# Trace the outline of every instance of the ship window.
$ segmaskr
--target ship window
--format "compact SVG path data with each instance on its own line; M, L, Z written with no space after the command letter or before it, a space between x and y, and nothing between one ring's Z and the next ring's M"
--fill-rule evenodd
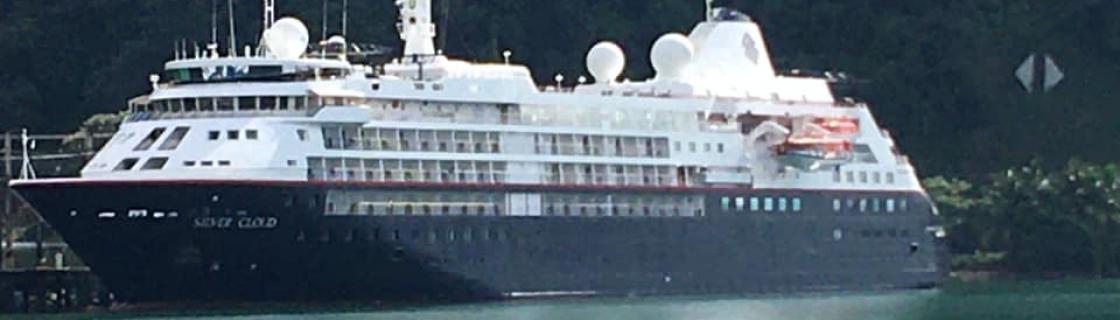
M231 162L227 160L220 160L222 161L218 161L218 165L221 166L230 166L231 164Z
M833 210L837 212L838 212L841 210L842 204L840 199L833 199Z
M712 151L712 147L711 143L705 143L704 146L704 152L710 152Z
M169 158L163 157L155 157L150 159L142 166L141 170L157 170L162 169L166 164Z
M160 145L159 150L173 150L177 148L180 144L190 129L187 127L176 127L172 132L166 140Z
M801 199L799 198L793 198L792 200L791 198L791 203L792 211L796 212L800 212L801 210Z
M730 203L731 201L729 197L722 197L721 200L721 208L725 211L731 210L730 209Z
M218 111L234 111L234 107L235 101L233 98L227 97L216 98L216 105Z
M187 112L194 112L198 110L197 101L198 100L191 98L193 99L184 99L183 101L184 107L184 111Z
M159 138L165 132L165 128L160 127L152 130L134 149L134 151L141 151L148 150Z
M778 210L784 212L787 210L787 199L783 197L778 199Z
M200 166L207 167L213 166L213 161L201 161L200 164Z
M722 143L718 143L717 146L717 152L722 153L724 153L724 144Z
M277 107L277 98L275 97L260 97L259 104L260 102L260 109L263 110L275 110Z
M240 97L236 99L238 103L237 109L242 111L249 110L257 110L257 101L256 97Z
M763 209L768 212L773 211L774 207L773 202L773 198L767 197L763 199Z
M121 161L114 169L114 171L127 171L132 169L138 161L138 159L136 158L126 158Z
M868 176L867 172L863 171L862 171L860 172L859 173L859 182L862 183L867 183L868 181Z
M238 140L239 138L239 131L237 130L231 130L227 131L227 138L230 140Z
M890 172L889 171L886 175L886 183L891 184L893 184L895 181L895 177L894 173Z
M895 210L895 200L893 199L887 199L885 204L886 212L891 213L893 213Z
M245 134L245 138L248 140L257 140L258 138L258 131L256 130L246 130Z
M751 197L750 200L750 210L753 211L758 211L760 206L759 205L759 199L756 197Z
M880 199L876 198L874 199L872 199L872 211L875 212L879 212L881 207L880 206Z
M218 140L220 137L220 131L209 131L208 136L209 140Z
M306 141L307 139L307 131L303 129L297 129L296 134L297 132L297 136L300 141Z
M214 102L213 98L199 98L198 101L198 107L200 111L214 111Z
M735 204L737 211L743 211L745 204L745 199L742 197L736 197L735 202Z
M908 201L905 199L900 199L899 202L899 210L902 211L908 211Z
M674 151L679 152L681 151L681 142L677 141L675 142L674 143Z
M690 142L689 145L689 151L694 153L697 151L697 147L695 142Z
M197 164L196 163L195 161L184 161L183 164L183 166L188 167L193 167Z
M833 181L836 182L841 182L841 173L838 169L839 169L838 166L836 171L835 169L833 172Z
M866 212L868 204L867 199L860 199L859 202L859 210L862 212Z
M879 172L874 172L872 176L872 181L875 183L881 183L881 173Z
M848 183L852 183L855 181L853 172L849 171L850 172L846 172L846 180Z

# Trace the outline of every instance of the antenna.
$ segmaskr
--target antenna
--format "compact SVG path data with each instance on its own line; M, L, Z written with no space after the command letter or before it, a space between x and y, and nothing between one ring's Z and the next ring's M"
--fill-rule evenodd
M321 36L321 40L327 39L328 31L328 0L322 0L322 23Z
M439 38L439 44L438 48L445 50L447 47L447 31L449 27L450 11L449 0L440 0L441 10L441 25L443 29L443 32L436 34Z
M716 0L703 0L704 7L703 8L703 20L706 21L711 21L711 2Z
M347 23L348 19L348 0L343 0L342 23L342 34L343 38L346 38L347 36L348 27Z
M436 28L431 19L431 0L397 0L396 3L400 10L400 13L398 25L401 39L404 40L403 56L431 56L436 54L435 46L433 41L436 34Z
M272 26L275 21L275 0L264 0L263 8L264 10L263 18L262 31L267 30L272 27Z
M210 43L215 44L217 43L217 0L212 0L211 13L211 39Z
M228 7L229 25L229 36L230 34L229 43L229 56L236 56L236 43L235 22L233 0L227 0Z

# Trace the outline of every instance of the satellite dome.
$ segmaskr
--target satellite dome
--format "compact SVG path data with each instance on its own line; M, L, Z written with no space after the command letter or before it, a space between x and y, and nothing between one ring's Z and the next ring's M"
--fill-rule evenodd
M586 62L588 70L595 79L597 83L613 83L621 74L625 65L625 56L621 48L613 42L604 41L598 43L590 49L587 55Z
M285 59L297 59L306 51L309 40L309 32L305 25L297 19L288 17L289 18L283 18L275 22L272 27L265 31L262 38L262 44L273 57Z
M671 33L661 36L654 44L651 51L651 63L657 74L658 78L674 79L679 78L683 75L684 70L692 60L695 52L693 44L686 36L678 33Z

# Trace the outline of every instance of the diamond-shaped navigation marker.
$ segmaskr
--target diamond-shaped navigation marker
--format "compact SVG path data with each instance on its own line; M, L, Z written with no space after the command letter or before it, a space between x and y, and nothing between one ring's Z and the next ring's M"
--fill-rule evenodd
M1028 92L1033 92L1034 76L1034 67L1035 55L1031 53L1027 58L1016 70L1015 73L1021 84Z
M1064 77L1064 75L1050 56L1046 54L1045 59L1045 63L1043 83L1043 88L1044 92L1048 92L1059 83L1061 82Z

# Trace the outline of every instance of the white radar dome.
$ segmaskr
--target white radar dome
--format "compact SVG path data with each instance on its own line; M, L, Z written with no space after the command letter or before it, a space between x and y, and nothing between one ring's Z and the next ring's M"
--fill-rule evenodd
M621 48L615 43L605 41L598 43L589 50L586 59L587 69L595 79L597 83L613 83L621 74L625 65L625 56Z
M659 78L672 79L680 78L683 74L685 69L692 61L695 51L694 47L690 39L683 35L678 33L671 33L661 36L654 44L651 51L650 61Z
M288 17L277 20L272 27L265 31L262 38L262 43L270 54L275 57L285 59L298 59L307 49L309 41L309 33L307 27L297 19Z

